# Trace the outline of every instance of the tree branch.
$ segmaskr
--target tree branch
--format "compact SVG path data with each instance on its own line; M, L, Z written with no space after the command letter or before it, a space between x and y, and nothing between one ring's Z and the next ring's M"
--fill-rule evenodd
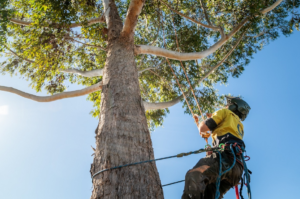
M145 110L152 110L163 109L168 108L180 102L182 97L184 96L182 95L180 96L179 96L172 100L167 102L151 103L143 101L143 104L145 108Z
M190 20L191 21L204 27L209 28L216 31L220 31L220 27L218 27L210 25L205 24L194 19L185 15L178 11L174 9L169 5L163 1L162 0L158 0L166 6L171 10L181 16L185 18Z
M201 52L186 53L182 53L174 51L164 49L157 47L142 45L137 45L135 48L135 53L138 54L150 54L158 56L160 56L172 59L177 60L185 61L190 60L202 59L213 53L231 38L235 33L241 29L243 25L247 23L249 21L250 17L249 16L244 19L235 27L233 29L229 34L225 35L216 43L212 46L206 50ZM271 11L272 10L282 2L282 0L278 0L271 6L261 11L262 14L266 14L266 13Z
M204 5L203 0L200 0L200 4L202 9L204 13L205 18L208 24L212 26L212 24L209 19L206 9Z
M277 0L276 2L267 8L261 11L262 14L265 14L269 12L278 6L283 0Z
M171 107L180 102L183 96L184 95L181 95L172 100L167 102L151 103L147 102L143 102L146 110L152 110L163 109ZM238 40L237 42L232 48L217 65L211 68L198 82L199 85L204 79L205 79L219 67L223 64L226 59L231 55L234 50L239 44L243 37L246 32L247 31L245 31ZM191 89L190 88L184 93L187 94L188 94Z
M97 69L89 71L83 71L76 69L66 69L64 70L60 70L60 72L70 73L80 75L86 77L92 77L103 76L103 69Z
M256 38L261 36L267 33L267 31L263 31L258 34L254 36L246 36L249 37Z
M18 57L31 63L36 63L34 61L30 60L19 55L8 47L4 44L2 45L13 54Z
M105 11L103 15L106 20L106 24L109 25L109 17L110 7L109 6L110 2L109 1L111 0L103 0L103 6Z
M100 82L96 84L80 90L75 91L65 92L57 94L50 96L38 96L21 91L11 87L0 86L0 91L4 91L16 94L28 99L30 99L39 102L50 102L62 99L76 97L85 95L102 89L102 82Z
M247 17L228 34L223 37L216 43L212 46L206 50L201 52L187 53L182 53L174 51L164 49L157 47L142 45L136 46L135 51L136 54L150 54L164 57L172 59L177 60L185 61L190 60L202 59L208 56L213 53L218 49L232 37L244 24L248 22L249 18L250 17Z
M150 68L146 68L138 71L138 73L139 75L144 72L152 69L156 69L156 67L148 67Z
M100 46L89 44L82 42L81 42L70 37L67 38L69 39L76 42L80 43L87 46L94 47L98 48L102 50L107 51L106 49Z
M8 20L12 21L11 22L19 25L28 26L32 26L32 22L25 21L13 18L12 18ZM88 26L98 23L104 23L105 21L103 17L104 16L102 16L97 18L93 18L89 20L88 21ZM71 28L79 27L83 25L83 23L73 23L68 26ZM61 25L56 23L54 23L54 27L59 28L65 26L67 25L65 24Z
M142 0L131 0L127 13L127 14L123 28L121 35L127 36L133 32L136 26L138 17L140 15L142 8L144 4L144 1Z

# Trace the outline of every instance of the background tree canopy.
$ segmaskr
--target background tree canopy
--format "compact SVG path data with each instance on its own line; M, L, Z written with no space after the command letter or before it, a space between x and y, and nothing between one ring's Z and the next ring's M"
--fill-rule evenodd
M224 99L213 86L217 83L226 83L229 76L239 77L254 54L270 42L278 38L280 34L287 36L291 34L295 29L299 29L300 16L298 12L300 0L286 0L271 11L265 14L260 12L274 4L276 0L248 0L244 1L236 0L209 0L173 1L147 0L139 16L134 38L136 45L150 45L181 52L200 52L208 49L224 36L228 34L247 19L239 31L235 34L221 47L213 53L203 59L182 62L187 72L203 112L213 112L215 108L223 105ZM76 69L82 71L90 71L102 69L105 65L107 41L107 32L106 25L102 17L105 12L101 1L89 0L12 0L10 1L1 1L1 28L0 32L1 54L7 58L2 62L0 70L4 74L19 75L25 78L30 82L30 86L38 92L44 89L51 95L63 92L68 88L68 82L79 84L86 87L99 83L102 79L101 75L89 77L65 71L69 69ZM144 54L135 56L140 73L139 77L142 99L147 102L166 102L181 96L181 92L177 85L168 63L164 57ZM148 124L152 128L163 123L163 118L169 111L165 109L147 111ZM186 92L189 87L179 61L169 60L179 79L181 85ZM94 102L94 110L90 113L95 117L99 116L100 96L100 90L89 94L88 99ZM126 1L116 1L119 13L124 23L130 0ZM194 112L199 114L193 97L189 94L188 99ZM220 64L208 78L203 79L211 69ZM190 113L185 102L184 104L185 112ZM99 19L94 24L91 19ZM179 48L177 48L176 38L177 38Z

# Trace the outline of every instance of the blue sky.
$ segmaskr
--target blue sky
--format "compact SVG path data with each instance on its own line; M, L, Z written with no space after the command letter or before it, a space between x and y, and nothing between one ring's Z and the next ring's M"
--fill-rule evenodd
M90 145L95 146L94 132L98 121L89 114L92 108L92 103L86 100L86 96L47 103L37 103L10 93L0 92L0 198L18 199L16 198L31 199L39 198L48 199L59 199L72 198L76 199L89 198L92 190L91 180L89 171L93 152ZM227 85L215 85L219 90L220 94L242 95L252 108L248 118L244 121L245 133L244 140L247 146L247 152L251 159L248 163L249 169L253 171L251 182L253 198L298 198L299 174L298 141L300 137L298 127L300 109L298 105L300 100L299 87L299 76L300 72L299 57L300 32L297 32L288 38L282 37L267 46L261 51L257 53L240 78L230 78ZM191 116L183 114L182 103L170 108L171 113L165 118L164 126L156 129L151 135L156 158L173 155L203 148L205 143L199 134ZM186 171L194 166L204 154L199 154L186 157L167 160L157 162L158 170L163 184L184 179ZM34 94L36 93L28 87L29 82L20 78L0 75L0 85L9 86ZM164 194L166 199L180 198L185 183L164 187ZM225 198L235 198L234 191L232 188L225 196ZM75 90L78 86L71 86L68 90ZM46 95L46 93L39 93L39 95ZM247 198L246 191L243 196Z

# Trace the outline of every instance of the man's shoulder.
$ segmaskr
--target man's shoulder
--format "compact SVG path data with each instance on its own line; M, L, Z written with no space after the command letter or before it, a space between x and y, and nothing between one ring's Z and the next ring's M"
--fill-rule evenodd
M217 110L214 114L223 113L230 113L231 111L225 108Z

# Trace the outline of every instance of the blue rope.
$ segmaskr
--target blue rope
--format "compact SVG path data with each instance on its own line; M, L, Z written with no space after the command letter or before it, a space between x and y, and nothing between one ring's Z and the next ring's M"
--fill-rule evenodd
M92 176L92 182L94 178L94 177L98 175L103 172L110 170L112 170L124 167L135 165L151 162L162 160L173 158L177 157L178 158L185 156L191 155L192 154L196 154L209 151L216 151L223 150L221 149L217 147L217 148L204 149L200 149L195 151L193 151L186 153L182 153L175 155L161 158L155 159L144 161L133 163L122 165L106 169L101 170L96 173ZM168 185L164 185L162 186L166 186Z
M244 166L244 171L246 176L246 180L247 188L248 198L251 199L251 192L250 185L250 181L249 176L250 178L248 171L246 163L244 157L243 152L242 154L242 159ZM243 147L242 150L244 150Z
M220 152L218 151L217 151L219 155L219 175L216 181L216 192L215 199L219 199L220 195L219 186L220 186L221 176L228 172L229 171L233 168L236 162L236 157L234 151L232 147L232 144L230 144L230 148L234 158L233 163L228 169L223 172L222 171L222 157Z

